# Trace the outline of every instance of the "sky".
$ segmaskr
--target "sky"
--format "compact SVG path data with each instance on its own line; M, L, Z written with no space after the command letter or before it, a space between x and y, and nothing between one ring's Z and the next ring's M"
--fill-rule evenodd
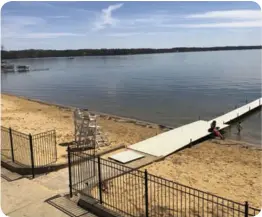
M188 47L196 47L252 45L261 45L262 13L258 4L254 2L176 2L130 2L124 1L115 2L111 1L99 2L21 2L7 2L2 8L1 13L1 28L2 44L6 50L35 49L81 49L90 48L94 49L107 48L155 48Z

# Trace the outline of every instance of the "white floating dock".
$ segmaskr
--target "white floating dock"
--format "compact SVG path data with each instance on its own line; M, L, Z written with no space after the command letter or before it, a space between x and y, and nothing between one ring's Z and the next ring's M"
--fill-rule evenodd
M128 163L132 161L140 159L144 157L145 156L137 152L130 150L126 150L128 151L124 151L111 156L109 158L125 164L126 163Z
M210 123L214 120L216 120L218 124L219 123L227 123L238 118L239 117L261 106L262 98L260 98L256 100L249 103L234 110L216 118L208 122Z
M188 145L192 142L194 142L209 135L211 133L208 130L212 121L216 119L217 125L221 130L228 127L227 123L261 106L262 98L256 100L232 111L226 114L213 119L209 121L200 120L171 130L158 135L130 146L127 148L129 149L147 154L158 157L166 156ZM120 153L116 156L112 156L110 157L118 158L120 162L128 162L129 158L135 160L134 153L126 151Z
M210 127L210 123L206 121L200 120L195 122L182 126L161 134L135 144L128 147L130 149L138 151L158 157L165 156L170 154L197 140L203 138L211 133L207 131ZM223 124L216 125L222 129L223 129L229 125Z

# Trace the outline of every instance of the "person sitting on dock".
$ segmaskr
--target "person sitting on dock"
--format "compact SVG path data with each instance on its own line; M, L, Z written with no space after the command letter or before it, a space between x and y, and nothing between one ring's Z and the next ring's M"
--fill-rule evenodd
M208 131L211 132L213 132L215 136L222 138L220 139L224 139L224 138L220 132L219 131L219 127L216 127L216 121L214 121L216 120L212 121L210 128Z

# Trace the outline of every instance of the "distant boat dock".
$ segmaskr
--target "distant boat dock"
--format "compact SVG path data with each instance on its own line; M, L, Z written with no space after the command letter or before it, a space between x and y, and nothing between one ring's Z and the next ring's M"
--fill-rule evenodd
M208 130L212 121L215 119L220 130L222 130L228 127L230 122L236 120L241 117L258 108L261 107L262 98L260 98L225 114L221 116L215 118L209 121L200 120L174 129L137 143L133 145L128 146L126 151L121 152L109 157L112 159L122 163L127 163L141 158L148 155L153 156L158 158L167 156L201 139L202 139L211 134Z
M11 63L9 63L5 61L1 61L1 72L8 73L12 73L16 72L21 73L21 72L38 71L45 71L49 70L49 68L37 69L31 69L30 66L26 65L15 65Z

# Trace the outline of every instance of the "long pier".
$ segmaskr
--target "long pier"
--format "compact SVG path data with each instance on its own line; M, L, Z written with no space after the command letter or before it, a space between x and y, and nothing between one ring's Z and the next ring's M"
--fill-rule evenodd
M141 157L142 153L158 157L163 157L169 155L182 148L211 134L208 130L212 121L215 119L220 130L224 129L229 126L229 123L254 110L260 107L262 102L262 98L260 98L225 114L221 116L215 118L209 121L201 120L185 125L163 133L150 138L132 145L128 146L128 151L121 152L116 155L109 158L125 163L124 162L135 160L134 152Z

